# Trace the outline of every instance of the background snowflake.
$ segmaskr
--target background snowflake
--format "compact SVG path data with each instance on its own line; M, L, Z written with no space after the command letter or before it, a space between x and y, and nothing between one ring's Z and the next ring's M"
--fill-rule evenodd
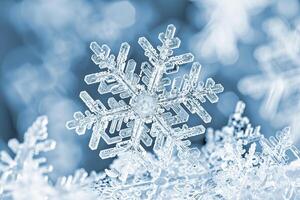
M269 0L218 0L206 0L208 1L192 0L196 4L203 15L202 18L194 18L194 21L200 21L205 19L205 27L191 39L191 47L205 59L216 61L219 61L223 64L231 64L236 62L239 57L238 43L242 41L252 40L251 38L255 37L255 32L251 25L252 17L256 15L272 2ZM240 17L234 17L238 15Z
M300 33L297 27L297 23L295 28L292 28L281 20L277 18L273 18L265 23L265 28L270 38L270 43L260 47L256 50L255 54L263 74L249 76L241 80L239 84L239 88L241 92L250 96L256 99L263 98L263 102L261 106L261 112L262 116L273 121L273 125L280 126L288 124L292 125L293 130L296 131L299 127L293 122L298 118L300 93L299 89L300 65ZM293 138L297 138L296 134Z

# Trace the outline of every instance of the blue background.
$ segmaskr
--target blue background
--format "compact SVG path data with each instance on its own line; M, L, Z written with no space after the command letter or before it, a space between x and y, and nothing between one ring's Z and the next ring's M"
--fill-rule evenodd
M166 26L171 23L175 24L178 30L177 35L182 41L181 52L191 51L192 37L203 30L207 22L203 16L203 8L196 1L170 0L157 1L152 0L136 1L109 1L83 0L69 1L65 0L57 1L19 0L0 0L0 149L7 149L7 141L11 138L17 138L21 140L24 133L37 116L46 114L49 118L49 137L56 139L58 144L57 150L49 154L49 162L56 167L57 175L67 174L79 167L83 167L89 170L100 170L105 168L112 160L101 160L98 156L99 151L92 151L88 149L89 134L79 137L72 131L66 130L64 126L66 121L72 119L72 112L85 109L77 94L82 90L86 90L97 96L96 87L86 86L83 80L85 75L97 71L97 67L90 60L91 52L89 48L89 43L94 40L100 43L106 43L111 47L113 52L117 53L120 43L126 41L131 45L130 57L134 57L139 62L145 60L142 49L137 42L138 37L146 36L155 46L159 44L157 37L158 33L164 31ZM203 65L201 78L212 76L216 82L221 83L225 89L217 105L207 105L206 107L213 117L213 122L205 126L217 129L225 125L238 99L247 102L246 114L251 120L253 125L262 125L262 133L272 136L279 127L272 127L269 121L260 116L259 110L262 100L255 100L241 94L237 87L238 81L246 76L260 73L257 61L253 57L254 49L266 41L266 36L262 29L262 22L267 18L276 14L271 6L251 18L250 24L257 33L255 40L250 43L238 42L239 57L236 63L225 65L215 59L213 62L202 59L197 53L194 57ZM195 144L201 145L204 137L192 139ZM179 75L185 73L189 70L181 68ZM110 31L109 26L114 26Z

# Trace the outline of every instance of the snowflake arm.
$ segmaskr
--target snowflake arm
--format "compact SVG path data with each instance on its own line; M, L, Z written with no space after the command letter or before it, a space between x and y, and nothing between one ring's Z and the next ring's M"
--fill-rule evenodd
M145 50L145 55L149 60L153 67L148 67L151 66L145 63L144 67L141 68L145 75L142 78L147 87L147 90L151 92L155 92L162 88L162 83L163 73L167 74L174 73L178 72L180 65L186 64L191 62L194 60L194 56L190 53L186 53L178 56L173 56L173 49L179 48L181 42L179 38L175 37L174 38L176 29L174 25L168 25L165 33L159 33L159 39L162 43L162 45L157 47L159 54L157 52L148 40L144 37L139 38L139 42L140 46Z
M158 38L162 43L162 45L157 47L159 54L157 52L148 40L144 37L139 38L138 42L145 52L144 54L149 58L149 62L154 66L155 70L152 76L153 80L158 80L161 78L154 78L156 77L160 77L156 74L168 73L174 73L178 71L180 65L192 62L194 60L194 56L190 53L187 53L176 56L173 56L173 49L176 49L180 47L181 40L177 37L175 37L176 27L172 25L168 25L165 33L160 33ZM153 84L149 84L149 88L151 88ZM155 81L150 81L150 83L155 83Z
M211 117L201 105L203 103L206 101L206 97L211 103L215 103L219 100L217 94L223 92L224 88L221 84L215 84L214 80L210 78L207 79L205 85L201 82L199 82L199 78L201 67L200 63L194 62L190 71L189 75L185 74L183 77L183 79L179 78L174 79L172 83L171 90L160 95L160 99L159 103L169 111L169 107L173 107L174 104L178 105L178 107L182 107L178 104L182 103L191 113L196 113L205 123L209 123L211 121ZM177 115L180 116L185 116L183 115Z
M94 101L90 95L85 91L80 92L80 97L84 102L92 113L92 115L89 111L85 111L86 115L85 117L81 112L76 112L74 115L74 120L68 122L66 126L70 129L76 129L77 134L81 135L85 133L86 129L90 129L93 125L92 135L89 143L89 147L93 150L97 149L101 136L107 144L114 144L122 140L121 136L110 137L105 131L108 126L108 122L111 121L112 123L109 132L112 133L116 130L120 131L121 127L123 121L128 121L130 114L130 106L126 105L124 101L117 102L113 97L108 100L109 107L112 108L108 110L100 101Z
M99 66L100 69L107 69L108 71L87 75L85 78L85 82L88 84L93 84L99 82L99 86L98 90L100 94L102 94L110 92L114 94L120 94L124 98L134 95L137 91L139 87L139 76L133 72L135 71L136 63L133 59L129 60L128 61L126 66L127 57L129 52L130 47L128 43L122 43L120 48L119 53L116 60L114 55L110 54L110 48L106 45L99 46L96 42L92 42L90 46L91 49L94 53L91 58L95 64Z

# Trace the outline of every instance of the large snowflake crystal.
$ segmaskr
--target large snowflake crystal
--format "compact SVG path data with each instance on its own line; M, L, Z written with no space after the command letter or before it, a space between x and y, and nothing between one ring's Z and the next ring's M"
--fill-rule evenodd
M180 47L180 39L175 36L175 25L169 25L164 33L160 33L158 38L163 43L155 49L145 37L139 38L138 42L143 49L148 60L142 63L140 75L136 74L135 70L137 63L132 59L128 60L128 56L130 47L128 43L122 43L117 58L110 53L110 48L106 45L99 46L96 42L92 42L90 47L93 52L92 59L95 64L99 66L100 72L88 75L84 78L87 84L92 84L99 83L98 91L100 94L111 93L120 97L119 101L114 96L108 99L108 109L100 100L95 100L85 91L80 92L80 97L89 109L85 113L77 112L74 115L74 120L67 122L67 129L75 129L78 135L85 134L86 129L93 129L89 145L92 150L97 149L101 136L108 145L116 144L116 146L100 151L100 157L104 159L115 156L130 149L139 152L144 155L145 151L142 143L146 146L151 146L153 138L156 138L153 148L156 153L162 155L169 156L175 146L181 152L185 151L190 143L186 138L204 133L205 129L203 125L199 125L194 127L188 127L186 123L189 118L189 113L196 114L206 123L211 122L211 117L201 105L208 99L211 103L215 103L219 100L217 94L223 91L222 85L216 84L213 79L208 78L205 83L199 82L199 76L201 67L199 63L193 61L194 57L191 53L187 53L179 55L174 55L174 50ZM180 66L194 62L189 73L177 78L172 81L163 75L178 72ZM109 136L117 132L119 136ZM129 141L122 139L130 137ZM122 124L126 124L125 129ZM105 129L109 129L108 134ZM171 89L167 90L168 85Z

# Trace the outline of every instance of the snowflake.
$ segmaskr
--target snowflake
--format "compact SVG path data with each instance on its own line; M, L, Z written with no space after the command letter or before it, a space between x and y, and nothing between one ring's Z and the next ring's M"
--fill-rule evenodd
M41 156L40 153L45 153L54 149L56 144L55 140L48 139L47 126L48 121L46 116L39 117L27 131L24 136L24 142L20 143L15 139L11 139L8 144L15 156L11 157L7 152L2 151L0 155L0 200L7 200L46 199L50 199L57 200L55 199L70 200L76 197L87 199L96 199L96 194L90 186L93 182L99 179L100 175L93 172L89 175L82 169L75 172L74 176L60 177L55 185L49 179L48 175L54 168L46 163L46 158Z
M277 18L274 18L267 21L265 27L271 40L269 44L260 47L256 50L255 54L261 68L263 74L249 76L241 80L238 85L241 92L250 96L256 99L264 97L262 106L261 107L261 113L263 117L274 121L274 124L292 124L293 118L297 116L300 109L300 105L299 101L300 97L299 83L300 71L300 35L298 30L289 27L281 20Z
M261 11L272 1L268 0L207 0L203 1L197 0L193 0L198 6L204 10L205 16L207 23L203 30L191 39L192 47L197 52L199 52L202 57L208 59L216 59L224 64L231 64L237 61L239 55L238 48L238 43L240 40L244 41L248 39L249 35L254 34L251 25L250 26L251 17Z
M197 114L205 123L211 122L211 117L201 105L208 99L211 103L215 103L219 100L217 94L223 91L222 85L216 84L213 79L208 78L205 83L199 82L199 75L201 67L197 61L193 63L189 74L185 74L182 78L178 77L172 81L164 75L178 72L180 66L186 64L193 62L194 57L191 53L187 53L175 56L173 50L179 48L181 40L175 36L175 25L168 25L165 33L160 33L158 38L163 43L155 49L145 37L139 38L138 42L143 49L148 60L141 64L141 72L139 76L135 72L136 63L133 59L127 60L130 47L128 43L122 43L117 58L110 53L110 48L106 45L99 46L96 42L92 42L90 47L93 52L92 59L95 64L99 66L100 72L88 75L84 78L87 84L92 84L99 83L98 91L100 94L111 93L116 96L118 93L121 100L117 101L115 97L108 98L109 109L100 100L95 100L85 91L80 92L80 97L89 109L85 113L79 112L74 113L74 120L70 121L66 125L68 129L75 129L77 134L81 135L93 127L93 130L89 144L89 147L93 150L97 149L101 136L108 145L115 144L117 146L107 149L101 150L99 155L103 159L115 156L125 151L132 150L139 152L141 156L145 155L145 150L141 143L148 147L152 145L152 137L156 138L153 149L162 159L169 158L175 146L182 153L186 151L190 142L187 138L204 133L205 129L203 125L199 125L194 127L189 127L186 123L189 118L189 114L186 110L193 114ZM119 135L110 137L106 131L109 127L109 133L113 134L117 131ZM168 85L172 88L169 90L165 89ZM122 139L130 137L130 139L125 141ZM127 127L123 128L123 122Z
M262 136L260 132L260 126L253 128L248 117L242 116L245 108L245 104L243 102L239 101L236 106L235 112L231 115L228 121L228 124L220 130L215 131L211 128L207 129L206 135L205 136L206 140L206 144L201 148L201 159L203 164L208 168L213 168L215 169L220 166L222 160L220 154L222 154L226 143L235 144L239 141L242 145L246 145L259 140Z

